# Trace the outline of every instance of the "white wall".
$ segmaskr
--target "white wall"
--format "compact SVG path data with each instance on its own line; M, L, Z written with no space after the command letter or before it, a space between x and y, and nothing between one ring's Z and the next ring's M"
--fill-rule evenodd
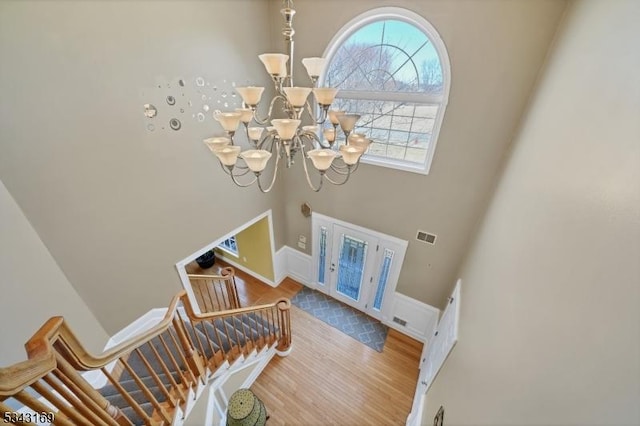
M27 359L23 344L52 316L64 316L83 344L94 354L100 354L109 336L68 281L43 243L2 182L0 180L0 277L2 295L0 305L0 367L5 367Z
M281 246L283 220L279 187L267 197L253 188L237 189L202 142L203 138L223 131L208 112L206 122L200 124L190 116L203 108L194 80L201 75L211 84L203 88L212 98L210 107L226 109L216 102L213 86L233 82L243 86L247 80L266 85L266 75L257 55L269 50L268 2L244 0L184 1L77 1L52 0L48 1L0 1L0 176L62 270L107 330L112 334L151 308L164 307L181 287L174 264L268 209L273 209L276 248ZM150 101L158 107L158 116L151 121L157 130L148 132L142 106ZM184 127L179 131L169 130L168 121L173 116L181 118ZM171 107L164 101L167 95L177 96L179 105ZM188 82L184 91L177 85L180 77Z
M630 1L578 1L573 4L557 37L557 41L479 233L461 272L463 283L460 340L428 396L428 405L423 424L430 424L439 406L444 404L446 425L640 425L640 73L640 56L637 43L640 38L640 2Z

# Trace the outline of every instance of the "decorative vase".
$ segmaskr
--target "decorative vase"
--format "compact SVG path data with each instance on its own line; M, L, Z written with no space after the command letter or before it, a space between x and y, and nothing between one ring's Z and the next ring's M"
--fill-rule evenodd
M249 389L239 389L230 396L227 412L227 426L264 426L268 417L264 405L260 399Z

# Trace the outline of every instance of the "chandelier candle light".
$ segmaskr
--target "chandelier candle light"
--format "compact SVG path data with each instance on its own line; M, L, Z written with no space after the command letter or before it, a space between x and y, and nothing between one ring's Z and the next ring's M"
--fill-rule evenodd
M362 155L372 142L363 135L352 133L360 115L329 109L339 89L315 87L326 66L326 58L303 58L302 62L314 87L298 87L293 85L293 36L295 32L292 26L293 17L296 13L292 6L292 0L284 0L284 7L281 11L285 21L283 33L289 54L269 53L258 55L274 83L276 94L270 102L266 117L261 117L257 110L265 87L237 87L236 90L242 98L245 107L229 112L216 111L213 115L225 131L226 136L213 137L203 140L208 148L217 156L224 170L239 187L247 187L256 183L261 192L268 192L273 188L278 172L278 164L283 161L288 169L293 164L296 153L300 153L307 182L313 191L319 192L325 180L336 185L344 185L358 166ZM242 121L244 133L252 149L242 151L235 141L237 129ZM261 177L268 164L272 164L273 172L269 186L264 186ZM319 183L314 186L307 164L308 158L319 174ZM274 108L277 103L281 104L283 118L274 118ZM323 138L319 136L319 128L328 120L333 127L322 131ZM339 127L344 136L344 145L336 144ZM312 92L318 106L317 110L313 109L308 101ZM309 119L318 125L300 126L304 119ZM241 178L253 171L254 178ZM253 121L258 126L250 126Z

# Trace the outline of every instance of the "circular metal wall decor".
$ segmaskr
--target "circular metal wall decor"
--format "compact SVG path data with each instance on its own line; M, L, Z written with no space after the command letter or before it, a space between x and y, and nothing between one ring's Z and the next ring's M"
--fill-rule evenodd
M174 130L180 130L181 126L181 121L176 118L172 118L169 123L170 127Z
M154 118L157 114L157 108L152 104L144 104L144 115L148 118Z

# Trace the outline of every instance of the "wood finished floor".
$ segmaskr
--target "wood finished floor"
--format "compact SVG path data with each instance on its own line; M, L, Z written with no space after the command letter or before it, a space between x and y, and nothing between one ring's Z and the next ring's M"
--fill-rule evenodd
M251 388L265 404L270 418L267 424L271 426L282 425L404 425L410 410L418 375L418 366L423 344L391 329L381 354L292 305L292 333L293 349L290 355L282 358L275 356ZM291 298L302 286L288 277L279 287L273 288L236 269L236 282L242 306L272 302L281 297ZM206 271L193 270L194 273L213 273L222 265L219 261L217 266Z

